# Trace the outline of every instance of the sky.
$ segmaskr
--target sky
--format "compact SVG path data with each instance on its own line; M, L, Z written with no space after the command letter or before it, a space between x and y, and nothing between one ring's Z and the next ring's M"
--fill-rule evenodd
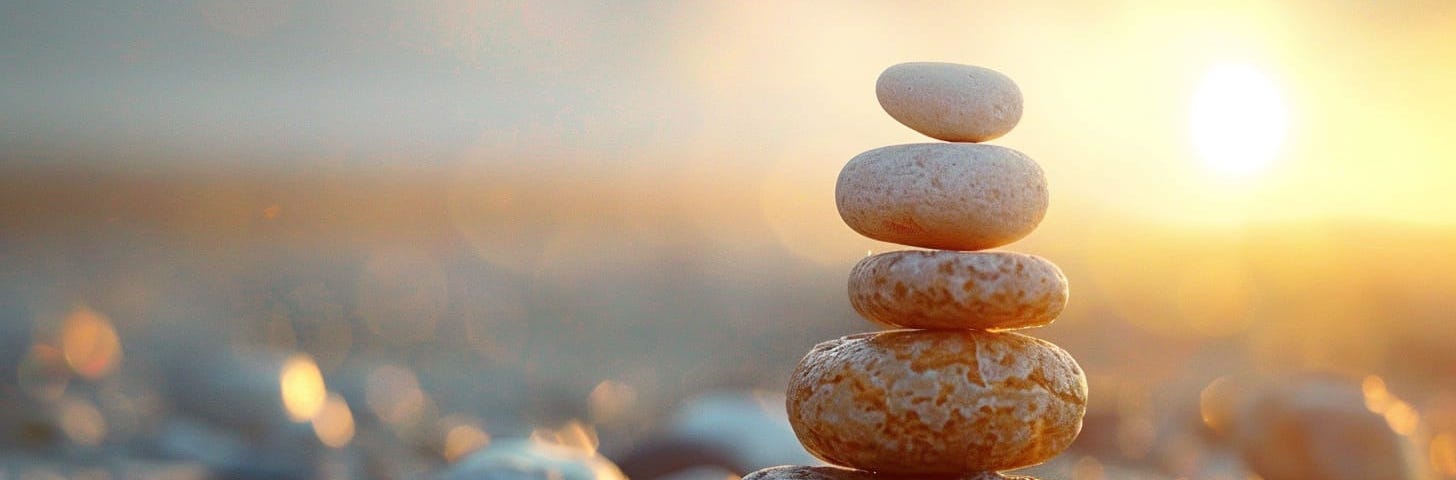
M1436 1L1154 2L826 2L384 1L177 1L5 2L0 14L0 162L44 168L58 165L161 172L262 168L285 173L328 167L438 170L451 177L510 170L531 179L577 178L629 185L660 183L683 202L705 206L759 195L769 219L834 218L827 200L837 169L854 154L884 145L928 141L885 116L874 100L874 79L886 66L905 61L949 61L997 68L1019 82L1027 102L1019 128L993 143L1022 150L1043 165L1053 190L1052 219L1101 212L1170 224L1214 226L1351 218L1456 226L1456 161L1456 94L1456 3ZM1224 128L1193 130L1192 106L1205 84L1227 69L1251 73L1263 90L1215 93L1206 104L1224 105ZM1207 159L1194 138L1240 152L1249 133L1272 136L1268 158L1231 175L1228 161Z

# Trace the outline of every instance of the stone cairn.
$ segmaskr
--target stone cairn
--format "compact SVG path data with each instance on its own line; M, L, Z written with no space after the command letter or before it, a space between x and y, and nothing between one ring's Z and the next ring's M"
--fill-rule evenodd
M913 478L1007 479L998 472L1039 464L1065 450L1080 431L1087 398L1085 374L1069 354L1050 342L1006 331L1048 325L1062 312L1068 297L1067 279L1053 263L1035 256L1003 251L981 251L1015 242L1032 231L1044 216L1049 198L1042 169L1018 150L979 143L1004 135L1019 121L1022 109L1021 91L1006 75L985 68L943 63L906 63L890 67L877 79L876 94L884 110L905 126L944 142L898 145L869 150L851 159L837 178L836 199L841 218L855 231L877 240L930 249L887 252L865 258L851 269L848 291L853 308L865 318L894 330L853 335L817 344L795 368L787 394L788 417L799 440L809 452L835 466L779 466L751 473L743 480Z

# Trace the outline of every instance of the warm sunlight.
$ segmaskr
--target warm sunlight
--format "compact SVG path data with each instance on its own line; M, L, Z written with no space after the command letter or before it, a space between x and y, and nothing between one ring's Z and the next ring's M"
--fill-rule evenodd
M1204 75L1192 97L1190 112L1190 127L1193 146L1198 154L1212 170L1224 174L1243 176L1259 172L1267 167L1276 156L1285 137L1288 121L1288 111L1281 93L1271 78L1264 72L1248 65L1226 64L1214 66Z

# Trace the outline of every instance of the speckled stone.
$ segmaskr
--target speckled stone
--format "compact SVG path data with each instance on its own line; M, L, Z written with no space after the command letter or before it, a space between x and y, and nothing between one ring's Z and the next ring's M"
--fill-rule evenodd
M848 226L863 235L881 241L934 249L959 250L983 250L1008 244L1029 234L1042 220L1048 206L1048 192L1043 171L1033 160L1014 150L992 145L945 143L922 143L882 147L859 154L848 162L839 175L836 190L836 201L840 215Z
M894 65L884 71L877 80L876 95L882 107L894 119L916 131L937 139L954 142L982 142L1002 136L1014 128L1022 116L1023 98L1018 86L1006 75L984 67L936 62L915 62Z
M1053 322L1065 307L1068 297L1067 279L1055 265L1041 257L1011 252L897 251L870 256L862 260L852 269L848 286L849 297L855 310L869 320L889 326L906 328L1001 330L1043 326Z
M790 465L766 468L743 476L743 480L876 480L924 479L929 478L948 480L1038 480L1032 477L1018 476L1010 476L994 472L978 472L965 475L943 476L928 476L923 475L903 476L895 476L829 466L797 466Z
M1066 448L1079 433L1086 407L1087 385L1082 369L1068 353L1049 342L1014 333L944 330L898 330L849 336L816 345L801 361L789 381L787 406L790 422L805 449L829 463L883 474L952 475L1013 469L1042 463Z

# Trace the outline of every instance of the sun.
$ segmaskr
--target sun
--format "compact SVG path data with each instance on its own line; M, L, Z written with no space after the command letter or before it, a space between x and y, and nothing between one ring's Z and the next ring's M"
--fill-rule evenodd
M1192 96L1190 108L1190 133L1194 150L1211 170L1225 175L1246 176L1265 170L1277 156L1286 136L1288 125L1288 110L1278 86L1268 74L1254 67L1241 64L1221 64L1213 67L1203 76Z

